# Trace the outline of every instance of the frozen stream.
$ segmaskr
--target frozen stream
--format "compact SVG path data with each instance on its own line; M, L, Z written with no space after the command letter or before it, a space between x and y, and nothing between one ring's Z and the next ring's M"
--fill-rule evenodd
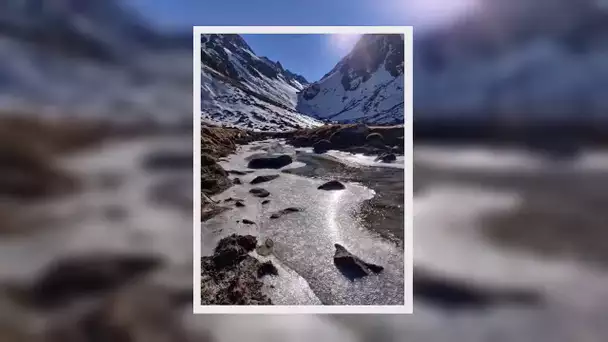
M261 169L239 177L244 185L236 185L214 198L222 201L230 197L244 200L246 207L229 210L202 224L202 255L210 255L220 238L234 233L255 235L262 240L268 237L275 241L274 260L283 271L279 277L267 277L266 281L275 288L269 290L274 303L286 305L292 304L316 304L320 302L330 305L380 305L403 304L404 298L403 249L375 235L364 228L358 216L358 208L362 201L374 197L374 191L359 184L346 183L346 190L332 191L317 190L317 187L329 179L314 179L267 169ZM354 254L365 260L385 267L384 272L351 282L340 273L333 264L334 243L341 243ZM258 142L242 148L221 165L228 170L247 170L248 157L265 151L276 152L277 148L276 142ZM261 187L271 192L269 204L261 205L262 199L252 196L248 191L254 187ZM278 219L270 219L270 214L288 207L302 207L302 212L288 214ZM250 181L258 175L280 174L279 178L266 183L250 185ZM242 219L254 220L255 225L244 225ZM297 162L284 168L295 168L303 165ZM287 148L283 152L295 154L295 150Z

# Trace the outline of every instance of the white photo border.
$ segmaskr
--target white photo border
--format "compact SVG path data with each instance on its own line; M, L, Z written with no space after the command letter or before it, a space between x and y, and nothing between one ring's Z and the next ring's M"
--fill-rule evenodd
M413 313L413 63L413 26L193 26L193 33L193 150L193 278L193 314L409 314ZM201 305L201 236L200 225L201 205L200 160L201 139L201 34L220 34L404 34L404 119L405 172L404 192L410 196L404 196L404 278L404 305L270 305L266 306L216 305Z

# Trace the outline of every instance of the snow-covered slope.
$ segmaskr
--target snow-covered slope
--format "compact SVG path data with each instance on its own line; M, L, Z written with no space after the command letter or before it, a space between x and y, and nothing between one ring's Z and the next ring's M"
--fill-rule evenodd
M201 107L203 120L220 124L263 130L288 130L296 128L317 126L321 122L296 112L297 95L308 83L305 78L284 69L279 62L274 62L265 57L258 57L240 35L204 34L201 38L201 59L202 63L201 76Z
M157 119L163 121L182 121L191 118L191 35L182 37L160 34L147 27L135 12L116 0L54 0L0 1L0 109L24 111L40 114L75 115L90 115L119 120Z
M303 113L325 120L344 122L362 122L382 124L402 123L404 118L404 79L403 72L404 60L403 51L404 43L402 35L364 35L357 43L351 52L345 57L327 74L319 81L312 84L299 94L297 109Z
M608 2L595 0L516 0L512 1L486 0L484 6L475 16L425 36L418 36L414 43L415 64L414 83L414 102L417 115L429 117L465 117L469 118L495 116L527 120L539 118L582 118L605 117L608 107Z

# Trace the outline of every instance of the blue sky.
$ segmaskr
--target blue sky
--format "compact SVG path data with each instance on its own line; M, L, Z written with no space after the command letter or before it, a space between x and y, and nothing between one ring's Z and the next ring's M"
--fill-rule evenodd
M331 70L339 61L343 57L348 53L359 37L353 36L342 44L336 44L335 39L330 35L310 35L275 34L271 35L243 35L244 38L258 56L265 56L275 61L280 61L283 67L300 74L307 78L311 82L319 80L323 75Z
M308 26L360 25L387 26L414 25L416 32L445 22L466 10L468 5L479 0L212 0L128 0L148 20L159 27L170 30L190 30L193 25L204 25L243 26L247 25L268 26ZM257 54L280 62L291 71L302 74L310 81L317 80L332 68L347 51L354 41L350 41L334 44L327 37L319 36L301 37L280 36L253 36L245 38Z

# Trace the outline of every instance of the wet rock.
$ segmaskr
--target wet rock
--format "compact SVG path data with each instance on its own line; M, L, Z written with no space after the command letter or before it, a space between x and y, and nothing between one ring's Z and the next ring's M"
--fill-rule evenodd
M322 154L330 150L332 145L330 141L328 140L321 140L313 144L313 149L314 153Z
M334 263L340 272L346 277L352 280L366 276L374 273L378 273L382 272L384 268L381 266L365 262L356 256L349 252L346 248L339 244L334 244L336 250L334 256Z
M260 203L263 205L267 204L271 201L267 199L265 200L264 200Z
M253 225L255 224L255 222L247 219L243 219L242 221L244 224Z
M265 182L271 181L278 178L280 176L278 175L265 175L261 176L258 176L251 181L250 184L257 184Z
M216 247L214 251L214 254L211 259L217 269L219 269L237 264L238 263L243 260L246 255L253 250L254 250L257 244L257 240L254 236L248 235L244 236L233 234L232 235L221 240Z
M256 197L263 198L267 197L271 194L268 191L262 188L254 188L249 191L252 195Z
M386 163L390 163L396 160L396 155L392 153L387 153L379 156L376 160L378 161L378 160L383 162Z
M161 259L155 256L147 255L94 254L80 256L75 256L60 260L49 266L30 288L26 290L26 298L35 305L46 307L52 307L56 305L62 305L71 300L104 293L114 290L124 285L161 265Z
M255 169L278 169L288 165L292 163L293 161L292 157L288 155L277 155L279 156L263 157L254 158L248 162L248 168Z
M267 275L271 275L276 276L278 275L278 271L277 269L271 261L266 261L260 265L257 271L257 275L259 279Z
M242 202L244 201L236 201L235 204L236 207L243 207L247 206Z
M242 199L229 197L230 198L224 199L224 202L230 202L234 201L236 202L243 201Z
M260 255L263 256L267 256L271 254L273 250L274 244L273 240L269 238L268 238L266 239L265 239L264 243L256 248L256 252Z
M340 190L345 189L345 187L341 182L334 180L327 182L318 187L318 189L323 190Z
M238 178L234 178L232 182L234 183L232 184L238 185L242 184L241 180Z
M279 218L284 215L291 213L298 212L302 211L303 209L295 207L289 207L274 213L270 216L271 219L275 219Z
M237 175L243 176L249 174L249 173L253 173L255 171L247 171L231 170L227 170L227 173Z

